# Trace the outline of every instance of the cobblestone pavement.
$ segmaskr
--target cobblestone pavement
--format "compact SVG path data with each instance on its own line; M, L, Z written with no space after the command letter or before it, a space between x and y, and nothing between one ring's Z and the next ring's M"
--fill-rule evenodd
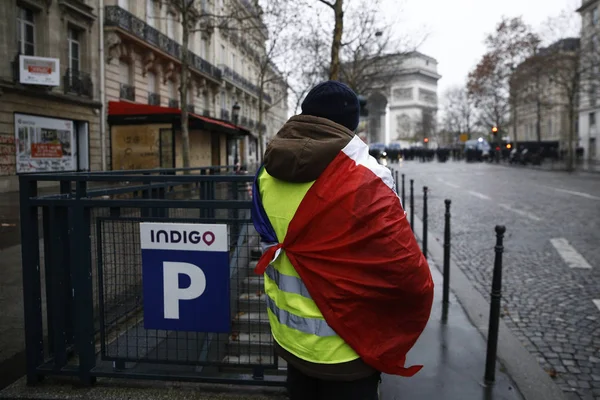
M424 163L415 161L393 165L393 169L405 174L406 207L409 211L409 179L415 179L415 214L422 217L423 185L429 186L429 230L434 237L428 240L443 240L444 198L452 199L452 256L477 289L488 299L490 292L495 240L495 224L506 225L503 279L503 318L525 346L564 391L567 399L600 400L600 177L592 174L575 174L512 168L487 164L456 162L440 163L436 162ZM564 238L574 251L566 254Z

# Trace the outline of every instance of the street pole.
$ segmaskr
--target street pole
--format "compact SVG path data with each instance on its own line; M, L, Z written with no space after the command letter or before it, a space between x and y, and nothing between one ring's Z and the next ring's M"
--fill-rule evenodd
M497 346L500 316L502 279L502 254L504 250L503 243L503 239L506 228L499 225L495 227L496 236L495 257L493 274L489 322L487 346L485 373L485 384L493 384L495 380L495 373L497 350Z
M414 233L414 180L410 178L410 224L413 231Z
M451 200L446 198L445 203L446 210L445 215L444 242L444 248L443 271L443 303L446 307L449 303L449 292L450 270L450 245L451 241L450 228L450 220L451 216L450 212Z

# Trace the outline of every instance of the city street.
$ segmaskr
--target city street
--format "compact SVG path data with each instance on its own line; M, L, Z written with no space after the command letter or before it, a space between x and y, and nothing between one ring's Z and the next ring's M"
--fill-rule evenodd
M452 162L445 163L412 161L393 165L392 169L405 175L406 207L409 211L409 179L414 179L416 216L423 217L423 186L429 186L428 198L430 240L442 240L444 225L444 199L452 199L452 257L476 288L488 299L490 294L495 240L494 225L506 225L503 279L503 318L528 350L537 358L541 366L553 377L569 399L600 399L600 232L600 174L570 174L480 163Z

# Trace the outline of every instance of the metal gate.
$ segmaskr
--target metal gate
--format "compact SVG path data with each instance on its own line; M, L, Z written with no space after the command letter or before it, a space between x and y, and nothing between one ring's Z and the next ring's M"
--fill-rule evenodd
M89 385L98 377L121 377L264 385L282 385L285 380L285 368L275 355L269 328L262 277L254 276L253 267L260 254L258 237L252 226L250 217L252 176L235 173L231 167L209 167L196 169L129 171L78 174L24 175L20 177L22 238L27 364L27 380L32 383L47 375L73 375ZM225 333L145 329L139 224L143 222L216 223L228 226L231 332ZM56 182L58 189L55 194L38 195L38 182ZM46 308L44 312L42 297L45 290Z

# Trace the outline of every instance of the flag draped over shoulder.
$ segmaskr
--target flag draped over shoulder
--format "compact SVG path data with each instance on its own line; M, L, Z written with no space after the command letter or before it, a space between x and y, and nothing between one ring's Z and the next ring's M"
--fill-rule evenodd
M255 226L267 248L254 271L261 275L281 250L285 252L328 324L367 364L384 373L406 376L413 376L422 366L405 367L406 355L422 332L429 318L433 297L433 283L427 262L418 246L399 199L393 188L393 180L388 169L378 164L368 153L368 146L355 136L327 167L304 197L289 226L284 242L279 244L261 202L257 179L254 184L252 217Z

